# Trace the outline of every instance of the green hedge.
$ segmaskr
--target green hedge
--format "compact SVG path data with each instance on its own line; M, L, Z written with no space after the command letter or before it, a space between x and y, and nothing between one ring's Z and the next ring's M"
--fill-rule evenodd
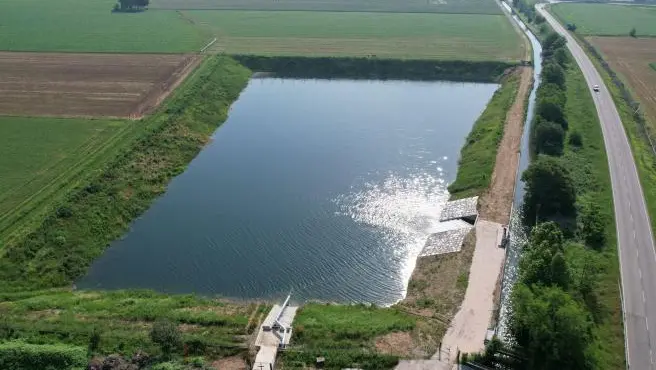
M84 368L87 365L86 348L80 347L61 345L40 345L30 344L18 341L9 341L11 342L0 343L0 369L23 370L60 370Z
M447 61L413 60L343 57L274 57L250 55L237 55L233 57L242 64L255 72L269 72L281 77L300 78L333 78L399 80L440 80L490 82L497 81L503 74L505 70L514 65L509 63L488 61L479 62L465 61Z

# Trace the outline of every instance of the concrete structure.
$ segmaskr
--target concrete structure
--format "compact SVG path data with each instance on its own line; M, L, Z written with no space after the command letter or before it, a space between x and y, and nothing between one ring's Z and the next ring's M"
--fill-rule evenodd
M256 356L253 367L254 370L273 370L275 367L275 360L279 349L283 349L289 344L292 333L292 323L298 307L289 305L291 295L289 295L282 305L274 305L260 327L255 343L255 345L259 350Z
M463 243L466 236L470 231L472 227L468 226L462 228L454 229L431 234L427 240L425 245L419 257L431 256L432 255L448 253L459 252L462 248Z
M441 222L457 219L461 219L473 224L474 224L478 215L477 204L478 206L478 197L465 198L447 202L442 211L440 217Z

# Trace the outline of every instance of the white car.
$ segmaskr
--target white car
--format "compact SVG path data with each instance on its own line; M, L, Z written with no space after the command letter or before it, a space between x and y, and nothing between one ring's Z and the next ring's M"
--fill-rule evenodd
M599 92L599 85L595 85L594 84L593 89L595 92Z

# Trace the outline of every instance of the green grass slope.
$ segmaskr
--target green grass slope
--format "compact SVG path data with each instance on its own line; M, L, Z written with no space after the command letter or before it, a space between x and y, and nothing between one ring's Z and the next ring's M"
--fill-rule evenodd
M42 0L2 0L0 7L0 50L18 51L115 52L168 52L172 53L194 51L199 49L208 41L194 25L183 19L174 11L148 11L140 13L111 13L114 0L60 0L56 1Z
M552 13L558 17L563 24L574 23L577 27L577 33L588 35L615 35L628 36L632 28L635 28L637 36L656 36L656 7L648 7L621 5L582 3L559 3L551 6Z

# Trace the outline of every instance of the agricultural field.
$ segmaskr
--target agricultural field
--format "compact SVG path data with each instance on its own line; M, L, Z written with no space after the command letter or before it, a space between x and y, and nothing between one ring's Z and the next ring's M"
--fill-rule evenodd
M524 55L524 44L505 16L495 15L384 13L324 12L206 11L180 11L184 16L208 33L216 36L218 40L213 46L213 51L231 54L337 56L375 56L384 58L517 61Z
M484 14L502 14L501 10L493 0L408 0L404 1L392 0L279 0L275 1L267 0L154 0L150 7L154 9L169 9L184 10L197 9L202 10L206 9L227 10L294 10L317 11L344 11L367 12L398 12L411 13L415 12L436 13L452 13L463 14L467 13Z
M0 15L0 50L9 51L31 51L50 52L54 51L77 52L118 52L141 53L180 53L196 51L209 41L201 31L174 11L148 11L140 13L111 13L116 0L70 0L44 1L2 0Z
M604 58L610 65L613 70L622 76L623 80L627 83L632 91L636 93L638 99L641 101L646 114L650 119L652 125L652 129L656 129L656 71L653 67L656 60L656 38L640 38L614 37L588 37L587 39L593 44L595 48L601 52Z
M82 54L20 53L0 52L0 114L9 115L50 116L82 116L127 117L137 118L152 111L180 82L200 61L196 55L156 55Z
M551 11L563 24L574 23L577 27L576 32L585 35L614 36L629 36L630 31L635 27L637 36L656 36L656 7L652 6L638 6L584 3L559 3L551 6Z
M10 241L10 235L31 224L30 220L39 221L48 205L61 200L61 197L85 176L93 172L92 168L108 161L125 141L125 135L131 130L132 124L127 121L100 119L96 120L18 117L0 117L0 244Z

